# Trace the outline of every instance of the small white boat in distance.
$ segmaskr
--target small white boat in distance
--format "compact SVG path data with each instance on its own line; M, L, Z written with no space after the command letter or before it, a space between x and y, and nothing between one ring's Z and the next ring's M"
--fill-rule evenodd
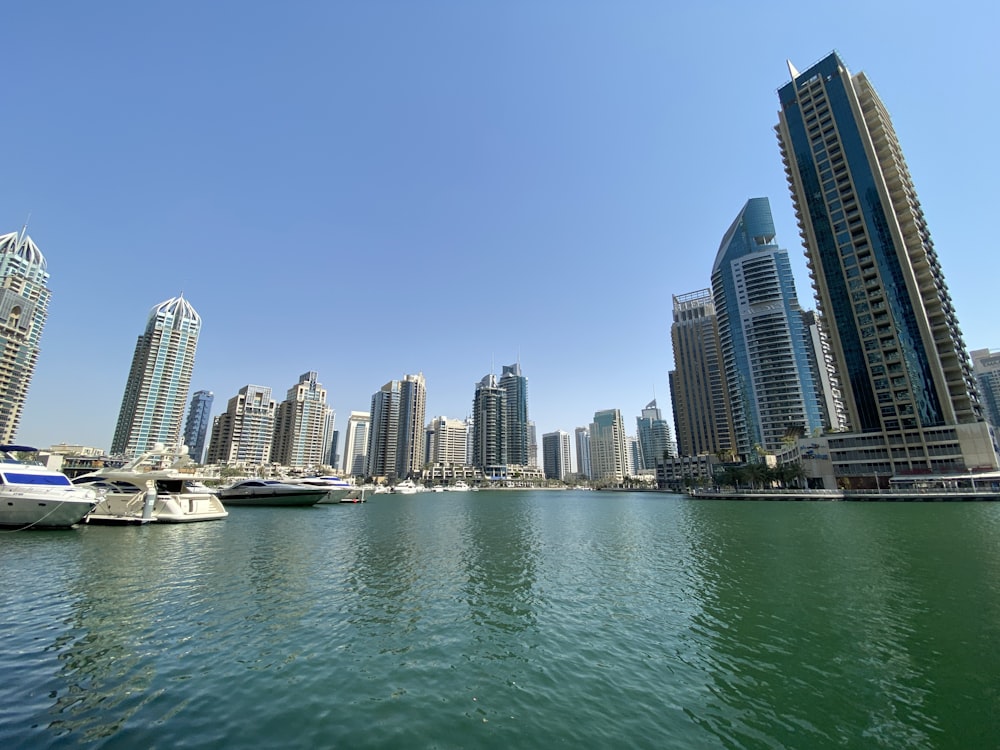
M191 462L185 446L180 449L167 449L158 444L154 449L142 454L120 469L104 468L73 479L73 485L93 488L103 492L94 511L87 518L87 523L108 524L182 523L225 519L228 513L219 498L202 483L206 478L182 472L178 469Z
M469 485L463 480L457 480L454 484L450 485L445 488L447 491L460 492L465 491L469 491L470 489Z
M421 490L412 480L406 479L393 486L392 491L395 494L415 494Z
M14 445L0 445L0 526L21 529L48 529L69 528L81 522L94 508L98 500L97 493L93 490L74 487L66 475L38 464L29 463L18 459L13 453L38 452L32 447Z
M311 506L323 500L328 494L327 489L323 487L289 483L267 479L247 479L217 490L216 494L223 503L228 506L267 506L274 507Z

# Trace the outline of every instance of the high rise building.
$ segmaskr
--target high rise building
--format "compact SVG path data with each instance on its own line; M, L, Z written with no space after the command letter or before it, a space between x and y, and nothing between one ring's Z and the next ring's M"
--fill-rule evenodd
M538 447L536 426L534 421L528 420L528 467L538 468Z
M572 473L570 446L570 438L568 433L562 430L543 434L542 439L543 461L543 470L546 479L565 480L568 474Z
M277 404L271 397L271 388L255 385L246 385L228 402L226 411L214 418L207 457L207 463L252 467L270 464Z
M344 453L343 469L346 474L360 477L365 475L365 462L367 451L368 435L371 416L369 412L352 411L349 416L346 431Z
M733 421L736 452L745 461L759 460L764 453L780 450L787 438L815 434L823 427L820 392L810 361L811 345L795 291L794 279L787 251L776 244L774 227L768 198L752 198L745 204L723 237L712 272L712 294L718 322L722 358Z
M468 425L464 420L452 419L442 416L433 419L428 428L429 435L427 459L429 463L462 466L468 463L467 447L468 443Z
M284 401L279 404L276 413L274 438L272 444L271 461L285 466L301 468L327 466L331 465L332 434L334 427L334 413L326 402L327 392L318 381L316 371L310 371L301 375L298 383L288 390Z
M672 408L678 445L678 452L682 457L706 454L731 456L733 449L733 423L721 354L721 346L716 310L710 288L673 297L673 319L671 334L675 368L669 375Z
M396 479L396 452L398 443L399 421L400 388L398 379L388 382L372 396L369 422L368 443L366 453L366 476Z
M806 311L803 316L804 323L810 343L810 366L814 373L814 381L818 383L821 394L822 418L824 427L832 431L844 431L847 425L841 390L828 339L815 311Z
M593 477L590 456L590 433L588 427L577 427L575 430L575 446L577 461L577 472L581 477L589 479Z
M988 348L970 351L973 369L979 388L987 420L995 429L1000 429L1000 352L991 352Z
M590 426L590 454L593 479L620 483L626 476L628 458L624 423L619 409L597 411Z
M367 476L394 479L407 478L422 468L424 461L423 451L424 447L423 435L426 400L425 380L422 374L407 375L401 380L388 381L372 398L366 468Z
M423 468L425 461L425 446L423 438L426 408L426 388L424 376L420 373L415 375L405 375L400 385L399 447L397 453L398 466L397 475L401 477L408 477L419 472Z
M499 467L506 467L508 463L506 422L509 412L507 408L507 391L499 386L495 375L491 373L483 378L477 386L473 403L473 452L472 465L491 473Z
M153 307L148 316L144 332L138 337L111 447L111 453L135 456L150 449L156 444L175 445L181 441L181 428L191 380L202 319L188 301L180 296L165 301Z
M47 284L49 277L46 260L30 237L23 232L0 235L0 348L0 440L4 444L12 443L20 421L25 400L40 350L40 339L47 317L50 294Z
M508 366L503 366L499 386L506 393L506 406L507 412L504 425L507 447L507 464L526 466L532 465L529 456L529 427L527 397L527 378L522 374L519 362Z
M641 470L655 470L657 463L662 463L666 457L672 457L672 436L668 422L662 418L662 414L655 399L646 405L637 419L637 438L640 452L637 468Z
M780 111L777 132L789 185L824 325L839 378L850 435L837 435L829 441L834 474L853 486L869 486L899 472L945 472L997 466L997 456L978 398L977 387L939 261L889 114L864 73L852 75L835 52L800 74L789 62L791 81L779 89Z
M184 444L188 446L190 458L197 463L203 463L205 456L205 451L208 432L211 422L211 411L214 400L214 394L207 390L198 390L192 397L184 429Z

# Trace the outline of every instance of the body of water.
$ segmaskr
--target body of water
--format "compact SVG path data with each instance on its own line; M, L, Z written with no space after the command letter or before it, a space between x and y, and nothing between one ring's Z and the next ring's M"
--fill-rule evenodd
M1000 503L863 503L696 501L655 493L509 491L375 496L368 504L285 508L233 508L227 521L143 527L84 527L70 531L0 533L0 748L43 748L82 745L107 748L992 748L1000 746Z

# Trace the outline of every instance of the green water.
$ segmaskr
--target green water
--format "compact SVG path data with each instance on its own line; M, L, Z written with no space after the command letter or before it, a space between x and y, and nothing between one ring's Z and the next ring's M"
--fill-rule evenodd
M142 528L87 527L66 531L0 534L0 643L0 747L523 748L995 748L1000 741L1000 503L790 503L695 501L655 493L483 492L375 497L365 505L232 509L226 521Z

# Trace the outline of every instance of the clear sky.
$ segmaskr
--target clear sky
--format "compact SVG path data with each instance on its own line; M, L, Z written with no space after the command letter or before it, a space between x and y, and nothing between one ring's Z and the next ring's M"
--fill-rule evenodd
M309 370L317 371L342 429L351 410L368 410L372 392L407 373L424 372L429 416L466 417L476 384L489 371L519 360L529 383L529 415L541 433L589 424L596 409L620 408L631 434L639 411L655 395L668 417L672 296L706 288L720 238L748 197L770 197L780 244L790 251L802 307L815 308L773 127L789 58L801 71L835 48L853 72L867 72L894 119L970 349L1000 347L994 303L1000 263L994 244L998 196L997 3L843 2L821 8L799 3L539 2L192 2L14 3L3 11L4 180L0 181L0 233L27 229L48 260L53 302L17 440L40 446L63 442L109 447L135 343L151 307L182 292L204 319L191 390L213 390L217 414L244 384L269 385L278 401Z

